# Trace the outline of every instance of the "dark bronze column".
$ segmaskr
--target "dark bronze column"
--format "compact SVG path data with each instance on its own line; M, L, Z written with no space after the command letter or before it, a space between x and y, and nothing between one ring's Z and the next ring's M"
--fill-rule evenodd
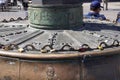
M30 6L28 10L29 16L29 20L32 27L41 28L55 28L68 29L72 27L82 26L80 25L84 22L82 21L83 17L83 12L82 5L82 1L78 0L33 0L31 5Z

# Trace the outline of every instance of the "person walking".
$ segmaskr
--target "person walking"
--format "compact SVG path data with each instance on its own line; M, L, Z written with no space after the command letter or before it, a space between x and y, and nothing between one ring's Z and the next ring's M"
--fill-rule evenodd
M4 11L5 7L6 3L5 5L6 0L0 0L0 6L2 11Z
M25 11L27 11L28 7L29 0L22 0L22 4Z
M102 0L103 8L103 10L108 10L108 4L109 0Z

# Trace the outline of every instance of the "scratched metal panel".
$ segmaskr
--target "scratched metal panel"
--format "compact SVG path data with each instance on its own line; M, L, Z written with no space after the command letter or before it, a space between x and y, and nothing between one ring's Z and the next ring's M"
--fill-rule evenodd
M20 80L80 80L80 70L79 61L73 61L75 60L71 61L66 61L62 60L64 61L33 61L35 62L31 61L27 62L29 61L21 61L20 77Z
M85 60L85 64L82 66L84 67L83 70L83 74L84 80L120 80L120 55L111 55L113 56L109 56L105 57L106 56L100 57L93 57Z
M4 58L6 57L2 58L4 57L0 57L0 80L19 80L19 63L18 59L10 58Z

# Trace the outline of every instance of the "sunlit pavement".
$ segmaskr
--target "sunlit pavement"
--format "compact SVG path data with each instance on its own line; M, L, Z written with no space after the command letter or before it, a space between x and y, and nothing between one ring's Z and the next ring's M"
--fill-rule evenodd
M101 14L103 14L109 19L112 21L116 19L117 13L120 12L120 2L109 2L108 6L108 10L107 11L105 10L103 11L102 9ZM17 11L4 12L0 12L0 21L4 19L10 20L8 19L12 18L16 18L15 19L19 17L24 18L26 17L26 12L22 9ZM89 12L90 10L89 9L90 3L83 3L83 14L85 14Z

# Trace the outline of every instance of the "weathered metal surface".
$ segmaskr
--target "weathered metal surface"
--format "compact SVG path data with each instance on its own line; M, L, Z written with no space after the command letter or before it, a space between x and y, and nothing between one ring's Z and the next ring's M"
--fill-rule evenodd
M72 52L64 54L63 53L62 51L59 55L58 53L44 54L43 53L41 54L35 52L31 54L30 53L24 54L26 53L12 52L4 51L0 51L0 55L3 56L12 57L16 58L14 57L18 58L33 59L33 60L36 59L40 59L45 60L46 59L50 59L54 60L58 59L62 60L60 59L74 59L75 57L75 59L80 57L95 56L104 56L111 55L115 54L113 55L119 54L120 50L120 47L116 48L114 48L106 49L102 51L97 50L95 51L90 51L82 52L70 53Z
M13 48L12 50L4 51L2 48L0 51L0 56L4 56L11 57L11 58L5 58L9 60L7 61L12 61L16 62L16 64L10 67L4 63L4 59L0 57L1 62L1 66L0 66L3 72L1 74L0 79L11 80L39 80L37 79L46 80L100 80L104 80L108 79L111 80L115 79L119 80L119 56L120 52L119 43L119 27L113 25L101 24L96 23L98 24L90 23L92 24L86 23L84 27L80 27L77 31L67 30L64 31L62 30L57 31L51 30L52 31L34 29L26 26L19 27L17 26L10 26L6 27L8 28L7 30L5 26L1 27L1 42L4 45L9 43L13 43L18 44L18 47L23 47L29 44L29 43L33 43L34 47L38 49L38 50L29 49L29 45L28 48L24 53L19 53L18 50ZM73 36L74 34L72 33L78 34L80 34L76 36L82 36L81 41L85 40L84 41L84 43L86 43L92 48L92 52L91 50L84 50L87 52L72 51L68 51L71 47L66 44L67 42L68 44L72 43L74 49L78 42L78 48L79 46L79 41L80 39L75 36ZM49 52L45 54L41 53L40 51L44 45L49 44L55 46L62 43L64 43L64 44L54 48L59 50L59 49L65 45L66 45L63 50L51 53ZM97 39L104 39L98 43L100 43L106 40L106 39L110 41L111 42L104 42L109 46L105 46L105 44L103 44L104 48L102 51L97 48L98 45L91 47L92 45ZM25 33L21 33L19 35L20 30L24 31L25 30L30 33L26 33L27 37L25 37ZM3 36L4 35L6 36L3 38L10 39L10 41L6 42L3 39L4 43L2 42ZM14 34L15 39L12 39L14 35L6 35L16 31L15 33L19 33L15 35ZM118 43L113 44L113 43L114 39L118 39ZM91 38L88 40L85 39L86 36ZM15 60L12 60L12 58L16 58ZM94 37L94 40L90 39ZM65 48L69 48L67 51ZM21 38L22 42L19 40ZM85 35L83 37L82 33L83 34ZM113 38L112 42L111 38ZM99 36L104 35L101 37ZM38 43L43 42L40 44ZM91 25L95 24L94 25L94 26ZM17 36L20 35L21 34L21 36ZM8 73L11 72L11 74ZM110 30L105 30L108 29ZM36 32L35 34L33 33ZM104 38L107 37L109 38ZM72 40L69 39L71 38ZM91 40L93 41L88 41ZM113 45L111 46L112 43ZM84 49L86 48L81 48Z
M49 0L51 1L47 0L34 0L30 6L28 10L29 21L30 21L32 27L41 28L52 28L56 29L57 28L64 29L68 29L72 27L81 26L83 22L82 20L83 18L83 12L82 5L82 1L76 0L68 0L70 1L66 0Z
M29 12L30 26L21 24L16 25L16 23L9 24L9 22L14 22L14 17L9 20L8 19L8 24L4 23L0 23L0 72L1 70L0 76L0 80L119 80L120 78L119 62L120 60L120 28L119 26L115 26L112 22L104 21L97 20L85 19L83 25L82 16L82 4L80 0L40 0L36 2L35 1L37 0L34 0L32 4L29 9ZM45 28L43 29L37 29L39 28ZM52 30L47 30L49 28ZM32 28L32 27L36 27L37 28Z
M28 10L29 10L29 20L31 24L32 27L43 28L53 28L68 29L72 27L81 26L83 22L82 19L82 6L81 4L73 5L72 4L70 5L71 4L67 5L50 6L46 6L34 5L34 4L30 6Z
M104 56L100 57L99 55L99 57L95 57L87 58L86 59L83 66L84 66L84 74L83 72L84 76L84 79L82 80L116 80L114 79L119 80L120 78L120 62L119 64L120 60L120 55L112 55L110 56Z
M64 61L66 60L59 61L55 60L57 61L48 61L44 60L46 61L36 61L38 62L30 61L21 61L21 75L20 79L23 80L40 80L38 79L43 80L74 80L72 79L77 80L81 79L80 78L80 73L78 72L80 72L79 68L80 70L79 66L80 68L79 63L79 61L73 61L75 60L69 61L70 60L66 61L68 60ZM26 75L27 73L27 77Z
M10 45L9 46L16 51L18 51L19 48L23 48L25 52L34 53L39 53L46 52L44 53L59 52L72 53L88 51L92 51L101 49L102 50L105 48L111 48L119 46L120 38L120 27L115 25L111 23L108 24L103 21L100 22L102 23L98 23L101 21L97 21L96 19L96 23L91 23L86 21L85 25L80 27L75 27L75 29L67 30L48 30L36 29L32 28L28 25L24 25L18 24L19 25L14 24L10 25L11 24L1 24L0 33L0 35L1 45L6 46ZM12 44L19 46L17 48L13 48Z
M1 57L0 55L0 80L19 80L19 62L18 58L7 58L9 57L5 58L7 57Z
M74 80L72 79L79 80L80 78L80 71L79 60L81 59L75 60L58 60L54 61L42 60L44 61L38 60L25 60L18 58L13 59L15 58L1 57L0 56L0 60L1 64L0 66L1 70L0 68L1 71L0 76L0 80L40 80L38 79L43 80ZM68 71L70 72L67 72Z
M0 77L1 80L3 79L4 80L38 80L38 79L45 80L80 80L104 80L108 79L111 80L115 79L118 80L120 79L119 74L120 76L119 65L120 57L119 53L117 54L112 54L107 56L105 55L99 56L101 55L91 56L93 55L84 57L86 56L72 59L67 59L65 58L61 60L58 59L54 60L50 59L46 60L38 60L40 59L35 60L27 59L24 60L20 58L13 59L15 58L10 58L6 57L6 58L1 57L0 59L1 63L1 72L2 70ZM12 74L9 74L10 73Z

